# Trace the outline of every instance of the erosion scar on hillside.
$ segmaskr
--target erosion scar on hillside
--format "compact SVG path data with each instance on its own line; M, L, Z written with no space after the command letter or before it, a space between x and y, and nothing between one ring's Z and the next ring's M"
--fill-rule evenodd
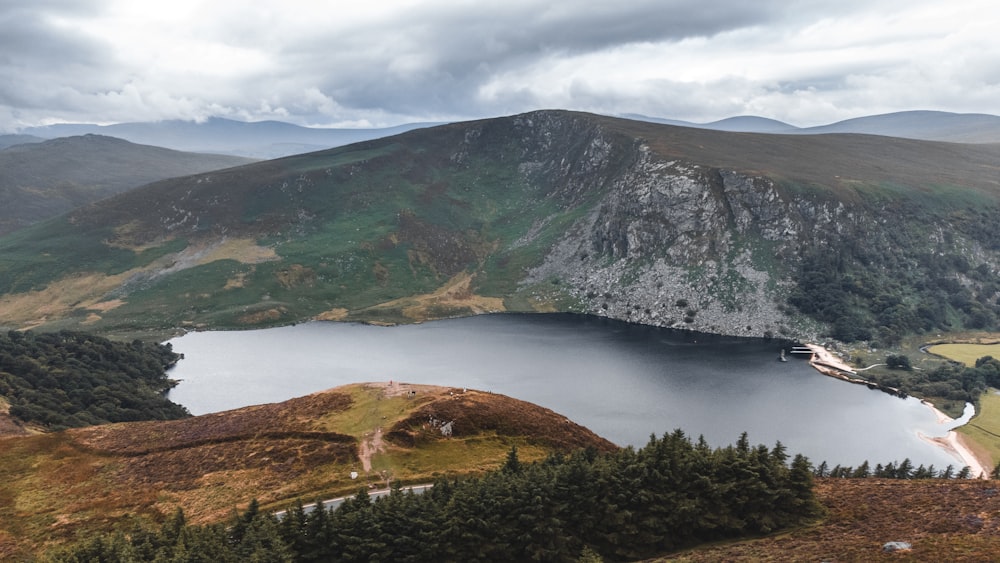
M381 425L376 427L363 435L359 445L359 457L364 472L370 473L372 469L372 459L375 454L385 452L382 429ZM382 382L370 385L380 388L382 398L396 397L419 389L423 392L428 392L434 390L440 391L444 388L434 386L401 384L397 381Z

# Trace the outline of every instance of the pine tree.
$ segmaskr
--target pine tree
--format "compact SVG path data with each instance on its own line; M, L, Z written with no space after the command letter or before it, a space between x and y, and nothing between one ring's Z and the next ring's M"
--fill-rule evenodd
M521 463L520 463L517 452L517 446L513 445L507 456L506 460L501 470L507 473L519 474L522 470Z
M816 468L815 472L815 476L822 478L828 476L829 470L827 462L824 460Z
M913 468L911 460L908 458L906 458L897 466L895 474L895 478L900 479L911 479L913 472Z
M866 459L861 465L856 468L852 474L852 478L865 478L870 477L871 473L869 463Z

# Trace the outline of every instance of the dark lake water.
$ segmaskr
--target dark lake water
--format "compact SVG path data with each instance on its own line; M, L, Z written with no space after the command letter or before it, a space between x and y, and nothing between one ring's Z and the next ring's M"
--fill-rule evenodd
M389 380L470 388L500 393L547 407L621 445L644 446L652 432L658 435L680 428L693 437L703 435L714 447L733 443L746 430L752 444L782 442L791 453L804 453L815 463L856 465L867 459L873 464L910 458L914 465L962 466L960 461L919 438L918 431L930 436L943 436L953 425L939 425L931 409L912 398L904 400L821 375L802 360L777 361L779 346L776 342L701 335L573 315L492 315L394 327L319 322L255 331L195 332L169 341L185 358L169 374L182 382L169 395L195 415L282 400L349 383Z

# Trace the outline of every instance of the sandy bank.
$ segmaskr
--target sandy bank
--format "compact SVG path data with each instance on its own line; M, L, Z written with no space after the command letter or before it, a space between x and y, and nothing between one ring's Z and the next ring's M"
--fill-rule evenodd
M970 475L974 478L986 479L989 478L989 471L984 463L978 459L966 443L964 436L953 430L943 437L928 437L922 433L918 432L920 438L932 444L939 446L952 455L961 460L964 465L970 467Z
M832 368L852 375L856 373L854 369L825 348L815 344L804 344L808 348L814 353L812 358L809 363L817 368L824 367ZM819 371L827 372L821 369Z
M954 456L961 460L963 464L970 467L971 475L984 479L989 478L992 463L977 456L969 444L969 439L952 429L945 437L932 438L919 433L920 438L941 447ZM929 402L923 399L922 403L932 410L937 417L938 424L947 424L956 421Z

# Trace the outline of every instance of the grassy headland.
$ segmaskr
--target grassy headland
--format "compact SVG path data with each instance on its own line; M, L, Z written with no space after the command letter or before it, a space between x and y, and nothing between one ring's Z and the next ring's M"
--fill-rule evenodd
M406 483L428 482L439 476L473 474L500 466L514 444L525 462L542 458L550 453L590 446L606 452L617 447L549 410L499 395L467 390L385 383L352 385L283 402L177 420L112 424L32 436L0 438L0 559L7 560L82 537L132 519L158 523L182 506L190 522L218 522L256 497L266 507L285 507L294 497L310 500L348 494L368 485L384 486L388 480ZM453 423L451 436L445 436L429 419Z

